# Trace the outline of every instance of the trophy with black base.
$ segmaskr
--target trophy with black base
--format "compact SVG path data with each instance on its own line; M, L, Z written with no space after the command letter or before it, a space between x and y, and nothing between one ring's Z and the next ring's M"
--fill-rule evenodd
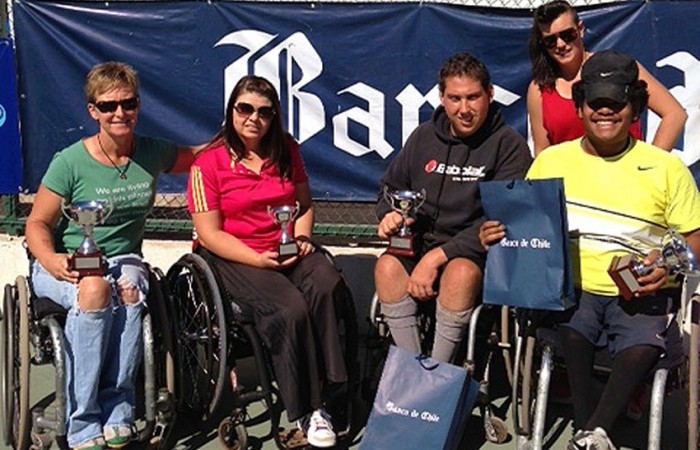
M113 204L99 201L94 201L76 202L69 205L63 200L61 208L63 215L69 220L81 228L82 233L84 237L81 243L71 256L69 262L69 266L70 270L78 272L80 277L91 276L104 276L106 267L106 261L103 250L95 243L93 234L94 226L103 223L113 211Z
M301 207L297 201L294 206L286 205L275 207L267 206L268 213L273 219L274 223L280 225L281 231L278 247L278 261L281 262L298 255L298 247L293 237L289 232L289 223L293 221L297 216Z
M426 192L424 188L419 192L407 190L391 191L386 185L384 188L384 197L394 211L400 214L402 219L402 225L397 234L390 237L387 252L391 254L412 257L415 255L415 251L413 242L414 236L407 222L408 218L415 214L426 199Z
M614 256L608 268L608 273L619 289L621 296L628 301L634 297L634 293L640 289L639 278L649 274L657 267L665 266L670 275L682 274L688 276L700 276L700 269L693 253L683 237L673 230L669 230L662 239L662 246L660 250L660 256L650 265L643 265L644 257L640 254L631 253L621 256Z

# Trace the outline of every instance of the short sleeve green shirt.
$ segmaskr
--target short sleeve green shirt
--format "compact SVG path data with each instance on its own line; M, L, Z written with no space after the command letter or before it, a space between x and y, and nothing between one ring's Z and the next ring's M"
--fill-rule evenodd
M94 237L97 244L108 257L123 254L140 252L144 231L146 217L153 205L156 181L159 174L171 170L177 158L177 145L158 139L135 136L135 146L130 162L119 169L126 175L126 179L122 179L116 167L104 165L94 159L88 152L82 141L77 142L56 154L42 180L44 186L70 203L96 200L113 204L113 210L103 223L94 227ZM56 250L60 252L73 252L82 242L83 234L79 227L64 219L56 230Z

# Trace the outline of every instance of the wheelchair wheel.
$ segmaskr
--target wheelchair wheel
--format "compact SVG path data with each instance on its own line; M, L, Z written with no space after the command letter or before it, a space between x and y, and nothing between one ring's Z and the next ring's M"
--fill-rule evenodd
M248 438L247 432L244 424L238 420L231 417L228 417L222 420L218 428L218 434L219 442L224 449L229 450L244 450L248 448L247 438Z
M14 329L14 315L12 314L11 301L13 294L13 289L11 284L5 285L2 312L3 317L0 323L2 336L2 344L0 348L2 352L0 356L3 365L1 374L2 378L0 385L0 407L2 407L2 418L3 440L6 445L10 445L12 428L13 404L11 400L12 384L12 371L13 365L12 354L10 349L13 348L13 334L9 331Z
M4 416L3 426L5 444L15 449L26 449L30 444L31 414L29 410L29 368L30 363L29 350L29 292L26 279L21 276L16 279L14 288L10 285L5 285L3 311L4 315L3 326L3 384L2 388Z
M171 311L172 304L167 300L169 296L163 272L157 268L151 267L149 286L149 308L153 321L153 328L156 359L156 374L158 387L165 387L171 395L176 395L176 380L174 332L172 325L175 312Z
M195 254L187 254L180 258L168 272L167 281L175 304L177 347L177 378L178 408L203 415L205 419L213 414L219 403L226 379L227 363L227 331L223 303L217 283L205 260Z
M488 424L485 424L485 435L488 441L494 443L500 444L505 442L508 436L508 428L506 423L500 418L495 416L491 416L488 420Z

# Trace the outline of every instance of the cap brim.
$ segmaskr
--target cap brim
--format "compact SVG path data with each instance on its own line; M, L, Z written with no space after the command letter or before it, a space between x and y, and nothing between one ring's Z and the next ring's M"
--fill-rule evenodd
M611 83L592 83L584 86L585 91L585 100L589 103L601 99L608 99L620 103L627 103L627 87L623 85Z

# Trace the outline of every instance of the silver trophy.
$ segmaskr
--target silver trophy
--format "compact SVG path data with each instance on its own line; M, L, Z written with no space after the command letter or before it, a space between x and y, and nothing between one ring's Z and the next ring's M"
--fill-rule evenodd
M644 256L641 252L629 253L623 256L614 256L608 269L608 273L619 289L621 296L627 300L632 299L636 291L641 287L637 279L648 274L658 267L665 266L671 275L681 274L687 276L700 276L700 268L694 255L682 235L673 230L669 230L663 235L660 251L661 255L650 265L646 266L643 264Z
M294 238L289 232L289 225L297 216L300 210L299 202L296 202L294 206L286 205L274 207L268 206L268 213L273 219L274 223L280 225L281 231L278 247L279 261L285 260L298 255L298 247Z
M415 254L414 243L413 245L414 236L410 228L407 223L407 219L416 213L416 212L425 201L426 197L426 193L425 188L418 192L407 190L392 191L385 185L383 193L385 199L389 204L392 210L400 214L402 218L402 225L397 234L390 237L387 252L392 254L413 257Z
M94 226L103 223L113 211L113 202L90 201L78 202L69 204L62 200L61 211L66 218L81 228L83 239L80 245L74 252L70 259L70 269L79 272L80 277L89 276L102 276L105 272L105 259L103 250L95 243L93 234Z

